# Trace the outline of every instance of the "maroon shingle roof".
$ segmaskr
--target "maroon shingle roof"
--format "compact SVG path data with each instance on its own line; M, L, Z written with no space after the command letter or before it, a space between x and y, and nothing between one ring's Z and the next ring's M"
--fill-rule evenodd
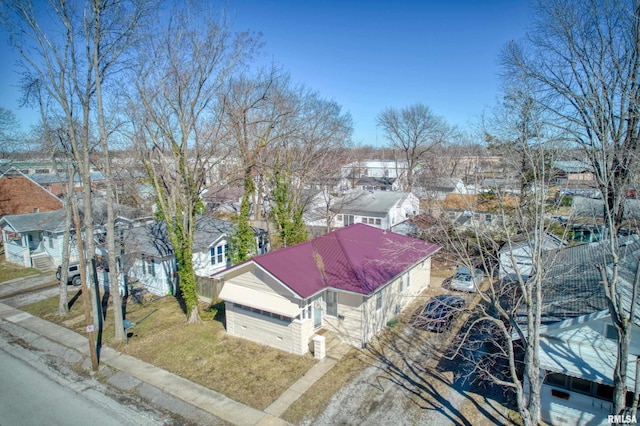
M417 262L435 253L441 247L424 241L385 231L362 224L356 224L321 236L310 241L255 257L251 260L259 265L300 296L306 298L327 287L363 294L370 294Z

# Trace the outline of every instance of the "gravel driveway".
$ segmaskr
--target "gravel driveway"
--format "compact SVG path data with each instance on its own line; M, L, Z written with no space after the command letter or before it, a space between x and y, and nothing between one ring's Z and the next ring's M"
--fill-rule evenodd
M500 403L471 392L468 385L454 379L456 364L442 357L442 350L447 347L452 337L451 333L435 334L408 326L404 330L400 327L390 329L374 343L362 351L371 360L371 365L334 396L324 412L312 423L322 425L358 425L362 424L381 425L389 424L400 425L480 425L511 424L506 415L507 411ZM435 294L441 294L445 290L431 287L422 303Z

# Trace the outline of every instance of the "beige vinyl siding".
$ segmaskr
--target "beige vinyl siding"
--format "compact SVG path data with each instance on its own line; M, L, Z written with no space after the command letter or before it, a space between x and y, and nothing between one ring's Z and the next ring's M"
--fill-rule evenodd
M301 355L308 352L308 337L303 344L299 339L303 322L297 321L283 321L255 313L229 302L225 302L227 329L227 333L233 336L242 338L289 352Z
M225 280L225 282L237 286L242 287L259 292L271 297L282 298L293 304L300 305L299 301L293 297L293 295L276 282L268 275L257 268L255 268ZM265 303L261 303L261 300L251 300L251 306L267 311L269 311L269 306ZM264 299L270 299L268 297Z
M361 347L362 343L362 305L364 300L364 296L342 292L338 292L338 318L324 316L324 321L325 327L332 331L344 342L357 347Z

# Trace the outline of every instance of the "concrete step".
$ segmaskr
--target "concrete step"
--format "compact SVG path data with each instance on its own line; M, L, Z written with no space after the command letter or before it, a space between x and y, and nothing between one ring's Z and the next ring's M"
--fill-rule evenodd
M49 271L54 269L54 265L50 257L45 255L40 255L42 256L33 256L32 259L32 263L33 267L41 271Z

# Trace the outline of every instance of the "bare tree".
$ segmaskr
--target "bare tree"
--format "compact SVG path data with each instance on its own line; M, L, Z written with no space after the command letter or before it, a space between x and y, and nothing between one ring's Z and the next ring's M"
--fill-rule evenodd
M478 292L481 299L461 340L463 344L458 349L458 354L473 353L478 346L488 344L477 336L490 336L489 343L493 349L481 362L474 360L475 374L510 390L515 396L516 406L525 425L537 425L540 420L540 396L542 381L539 355L540 347L540 327L543 315L543 284L551 261L545 255L545 238L552 225L547 219L548 210L554 207L547 202L547 186L551 172L550 161L541 161L557 151L557 138L551 127L544 125L544 115L531 103L525 91L514 91L512 101L502 104L485 130L501 141L505 158L516 158L513 168L520 178L528 181L527 192L519 195L520 201L514 202L512 194L498 191L479 197L492 206L492 212L499 217L489 224L477 220L475 215L471 215L470 226L463 228L445 224L444 240L440 243L470 270L481 269L487 274L489 283L481 287ZM518 267L508 286L493 278L498 275L498 251L501 246L511 258L511 263L516 266L516 243L524 240L531 257L531 271L521 271ZM473 212L477 205L470 205L464 209Z
M18 138L19 128L19 122L13 111L0 106L0 151L4 153L15 150L18 146L16 144Z
M206 182L206 171L224 158L222 123L220 109L224 106L217 103L223 87L253 53L257 44L250 34L231 34L224 17L216 18L212 10L190 6L174 10L168 24L158 23L158 36L140 50L140 68L136 70L136 85L139 102L134 99L131 109L136 130L135 142L154 189L158 208L167 225L168 234L177 260L180 290L186 306L188 323L199 322L195 277L192 262L196 209Z
M246 260L254 250L253 232L249 226L250 206L253 198L253 208L256 219L261 218L262 196L265 190L264 183L256 188L256 183L264 173L261 162L261 155L268 147L285 138L291 130L284 124L286 120L295 115L295 105L290 95L290 79L281 70L272 67L266 70L261 70L255 75L241 75L229 81L228 89L224 94L221 102L225 116L225 126L230 142L237 150L241 165L241 178L243 182L244 193L242 198L237 230L232 239L231 256L234 262L240 262Z
M443 118L434 114L429 107L423 104L416 104L399 110L394 108L387 108L378 115L377 122L382 128L388 141L403 154L407 169L407 184L405 190L411 191L414 183L414 174L420 163L433 148L445 144L452 134L452 129Z
M508 75L528 81L534 91L534 99L554 115L555 124L565 130L583 151L593 168L598 186L606 201L603 218L607 229L610 252L614 259L618 258L618 231L625 223L623 203L634 174L640 133L638 102L640 98L640 3L635 0L617 0L604 2L585 0L556 0L538 2L533 30L523 42L509 44L503 57ZM619 295L617 270L601 265L602 277L607 289L611 319L618 332L618 359L614 374L614 414L622 414L625 409L627 362L635 306L626 310ZM639 291L634 287L633 295Z

